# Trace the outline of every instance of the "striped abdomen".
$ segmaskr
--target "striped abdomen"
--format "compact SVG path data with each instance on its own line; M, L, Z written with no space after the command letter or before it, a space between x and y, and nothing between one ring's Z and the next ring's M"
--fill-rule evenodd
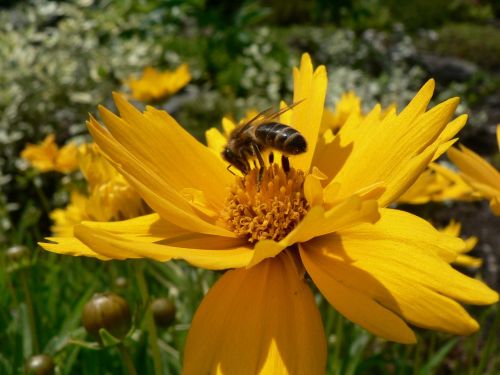
M301 133L289 126L276 122L269 122L267 123L263 123L257 126L254 133L257 141L263 146L273 148L287 154L296 155L305 152L307 149L307 142Z

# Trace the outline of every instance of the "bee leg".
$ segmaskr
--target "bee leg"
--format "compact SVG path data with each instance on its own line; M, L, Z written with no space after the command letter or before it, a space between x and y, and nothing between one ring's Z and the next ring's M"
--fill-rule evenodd
M257 145L253 143L252 144L252 148L253 152L256 157L258 161L259 166L258 185L259 189L262 181L265 168L265 166L264 161L260 152Z
M274 162L274 153L272 152L270 152L268 159L269 160L269 164L273 164Z
M288 157L284 155L282 155L281 161L283 170L287 173L290 171L290 163Z
M232 174L236 176L236 175L231 169L232 166L233 165L229 164L226 169Z

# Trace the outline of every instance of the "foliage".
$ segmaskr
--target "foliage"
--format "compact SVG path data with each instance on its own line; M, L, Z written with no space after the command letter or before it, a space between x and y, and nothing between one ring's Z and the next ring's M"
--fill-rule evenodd
M449 55L459 57L473 62L486 68L497 70L500 65L500 30L492 25L481 25L461 23L444 26L439 30L435 40L429 40L426 44L427 49L431 49L442 55Z

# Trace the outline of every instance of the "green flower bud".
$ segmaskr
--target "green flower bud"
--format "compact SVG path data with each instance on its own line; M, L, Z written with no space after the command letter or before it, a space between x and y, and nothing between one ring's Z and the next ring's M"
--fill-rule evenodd
M98 341L101 342L101 338L98 331L103 328L107 330L111 335L118 339L123 339L131 328L131 315L127 301L121 297L113 293L99 293L94 295L90 301L85 304L82 316L83 324L87 332Z
M151 307L156 325L160 327L164 327L165 328L170 326L175 320L176 311L176 307L173 301L167 298L157 298L152 302Z
M25 370L27 374L40 375L49 375L54 374L55 366L53 359L49 356L45 354L40 354L32 357L27 361L25 366Z

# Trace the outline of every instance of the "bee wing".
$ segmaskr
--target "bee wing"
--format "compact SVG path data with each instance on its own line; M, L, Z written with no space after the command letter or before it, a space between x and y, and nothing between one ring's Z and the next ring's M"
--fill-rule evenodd
M255 116L246 123L248 125L252 124L252 123L257 121L257 119L264 119L269 117L273 112L273 106L262 111Z
M278 117L282 114L290 110L297 105L303 102L306 99L302 99L282 109L274 112L272 107L266 109L262 111L246 123L249 125L255 122L256 123L263 121L270 120L274 119Z

